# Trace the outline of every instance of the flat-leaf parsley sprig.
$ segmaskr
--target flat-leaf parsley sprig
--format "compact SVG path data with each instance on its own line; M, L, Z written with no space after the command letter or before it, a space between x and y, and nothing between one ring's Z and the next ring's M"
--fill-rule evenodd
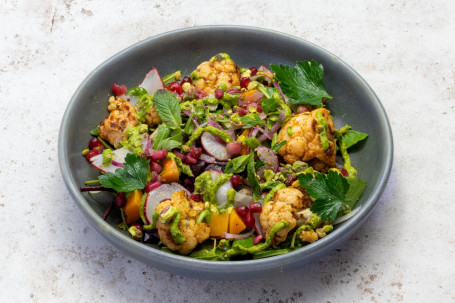
M322 107L322 98L332 99L332 96L325 90L323 80L323 66L313 60L311 61L297 61L295 68L284 65L277 65L271 64L271 68L275 75L276 79L280 82L280 86L286 96L290 98L288 103L295 104L307 104Z
M142 189L146 186L147 173L149 166L149 161L142 157L131 153L126 155L125 160L124 167L116 170L115 173L107 173L98 177L101 185L106 188L111 188L119 192L128 192L132 191L136 189Z
M314 200L314 202L310 209L313 212L320 216L322 220L330 220L332 223L336 218L340 210L348 205L345 198L350 186L347 180L340 173L333 171L329 171L327 175L315 171L314 176L310 173L299 174L298 177L300 184Z

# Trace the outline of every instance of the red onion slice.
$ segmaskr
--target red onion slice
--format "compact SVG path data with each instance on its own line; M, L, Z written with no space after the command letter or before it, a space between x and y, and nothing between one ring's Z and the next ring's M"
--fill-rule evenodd
M151 149L151 142L150 137L148 133L143 133L141 136L141 144L142 144L141 148L145 153L150 147Z
M253 215L255 219L255 224L254 228L257 234L259 235L263 235L262 227L260 223L260 213L254 213Z
M225 92L232 95L235 94L241 94L241 89L235 88L231 89L230 89Z
M248 233L242 234L235 234L224 232L221 236L222 238L227 239L244 239L249 237L253 235L254 231L254 229L251 229Z
M111 164L115 166L123 168L123 166L124 168L123 163L120 163L116 161L112 161Z

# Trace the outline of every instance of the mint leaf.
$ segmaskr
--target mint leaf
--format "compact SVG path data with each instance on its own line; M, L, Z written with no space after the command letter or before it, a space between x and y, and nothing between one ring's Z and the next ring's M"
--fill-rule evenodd
M174 148L180 147L182 145L183 137L181 130L175 130L171 136L159 142L156 149L158 150L162 150L166 149L170 150Z
M224 171L224 173L229 174L240 173L244 171L247 165L253 158L253 153L250 153L250 154L237 157L231 160L227 165Z
M132 191L136 189L142 189L145 187L146 183L147 172L149 168L149 164L147 160L138 155L132 153L126 154L125 160L124 167L116 170L115 173L107 173L98 177L101 185L106 188L111 188L119 192L128 192Z
M245 125L241 128L247 129L245 128L250 128L257 125L266 125L266 121L262 120L259 116L258 113L250 113L252 114L248 114L240 118L242 124L244 124Z
M284 146L287 142L285 139L284 141L282 141L273 145L272 146L271 148L276 154L280 148Z
M329 220L332 222L335 220L340 209L346 205L346 195L350 186L345 177L338 173L333 171L329 171L328 175L316 172L315 171L313 179L313 175L309 173L299 174L298 177L300 184L314 200L314 202L310 209L322 218L322 220Z
M346 149L347 149L368 137L368 134L352 130L348 130L342 134L343 139L345 146L346 144Z
M276 79L280 82L280 86L284 94L290 98L288 103L295 104L308 104L322 107L322 98L333 99L327 92L324 87L323 78L323 66L313 60L311 61L298 61L295 68L280 64L279 66L271 64L271 68L275 75Z
M253 137L251 138L246 138L244 139L244 143L245 143L249 146L251 150L255 150L257 147L261 145L261 143L257 138L253 138Z
M353 177L346 177L347 182L348 181L349 185L349 189L347 193L346 192L345 200L347 207L348 205L350 209L353 209L356 203L359 199L363 192L367 184L366 182L360 179Z
M253 156L249 162L248 160L247 169L247 175L249 183L250 183L253 194L253 201L259 201L260 198L262 194L262 191L260 186L259 181L255 173L255 163L254 158Z
M180 104L177 98L170 92L163 89L160 89L155 92L153 100L153 104L157 112L161 119L169 128L174 129L180 128L182 121L180 109Z
M158 150L161 142L162 141L169 137L171 130L164 125L165 124L160 124L157 129L156 131L157 133L156 137L153 142L154 142L153 148L156 150Z

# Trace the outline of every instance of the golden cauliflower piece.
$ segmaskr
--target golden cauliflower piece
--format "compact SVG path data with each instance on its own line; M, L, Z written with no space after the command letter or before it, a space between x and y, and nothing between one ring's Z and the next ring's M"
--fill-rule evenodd
M314 231L307 231L305 230L300 233L299 238L303 241L301 242L313 243L319 239L318 234Z
M336 148L334 140L335 135L334 124L329 111L323 108L319 108L310 112L301 113L290 118L282 127L278 134L279 141L287 140L287 142L278 152L286 162L291 164L298 160L306 162L317 171L326 172L331 168L336 166ZM317 116L320 115L325 119L327 126L326 133L328 141L327 149L323 149Z
M111 96L109 99L109 103L108 108L109 112L111 112L119 109L121 104L127 100L125 100L116 96Z
M158 114L153 106L152 106L148 112L147 113L145 122L150 126L161 124L162 121Z
M217 55L209 61L204 62L200 64L194 72L197 72L199 75L201 77L193 82L196 87L202 90L208 94L213 94L220 84L226 84L227 89L230 89L236 86L240 85L240 81L239 70L233 61L226 54L226 56ZM220 60L215 59L218 56Z
M156 206L155 211L161 211L170 206L180 209L181 215L181 220L178 227L182 234L187 239L181 244L177 244L172 237L170 230L170 223L166 223L164 224L158 221L156 225L160 239L160 241L170 249L174 251L179 251L180 253L185 255L190 253L198 244L203 242L209 238L210 229L208 225L204 222L198 225L196 222L198 216L205 208L205 204L201 202L196 202L188 198L183 190L174 193L171 200L167 200L160 203Z
M109 141L114 147L118 147L119 144L122 140L126 133L127 128L131 126L135 126L139 123L135 113L135 108L128 102L120 98L115 98L111 97L109 101L110 103L107 109L112 112L106 117L104 121L99 124L99 134L102 139Z
M296 227L297 220L296 219L296 212L302 209L306 198L299 189L289 187L277 191L274 196L272 201L265 204L260 215L261 226L265 236L268 237L271 230L274 224L284 220L289 223L289 227L283 229L274 235L273 245L277 245L285 240L289 232Z

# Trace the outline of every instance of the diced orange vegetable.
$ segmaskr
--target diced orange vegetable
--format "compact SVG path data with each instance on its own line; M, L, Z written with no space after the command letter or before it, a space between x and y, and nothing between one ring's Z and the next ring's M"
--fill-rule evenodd
M243 221L238 215L234 209L230 212L229 221L229 229L228 227L229 233L235 234L238 234L243 231L246 227L246 226Z
M248 137L250 130L251 129L245 129L240 136Z
M140 218L140 214L139 210L141 201L142 193L142 191L138 189L135 189L127 198L124 210L126 216L126 220L128 224L131 224L135 222Z
M246 138L248 137L250 129L245 129L239 137ZM243 146L242 147L241 155L246 155L247 153L246 154L247 148L248 146L244 143L242 141Z
M211 213L210 224L209 222L210 232L210 237L221 237L221 236L224 232L228 232L229 220L229 213L225 213L221 214L214 212L215 213Z
M162 161L163 170L160 176L161 182L162 183L167 183L178 182L180 174L178 168L177 164L174 159L168 158L167 158Z

